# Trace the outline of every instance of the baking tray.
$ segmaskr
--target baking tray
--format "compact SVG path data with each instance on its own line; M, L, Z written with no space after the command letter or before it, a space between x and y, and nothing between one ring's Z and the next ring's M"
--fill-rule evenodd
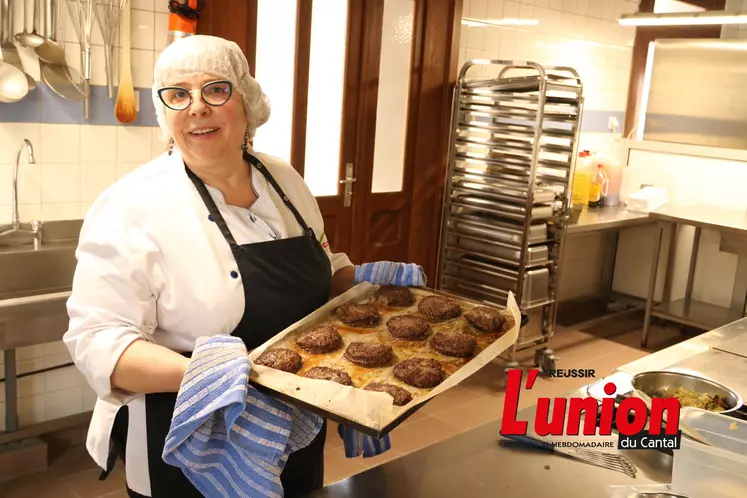
M456 138L455 143L456 152L476 159L498 160L528 167L534 163L533 150L528 142L517 146L517 141L503 140L504 144L487 138L471 136L461 136ZM537 162L547 166L559 168L569 168L571 161L570 155L566 151L554 152L549 149L558 149L563 147L550 144L541 146Z
M523 243L524 234L522 225L506 223L491 217L453 209L446 219L447 229L460 234L468 235L500 241L504 243L518 245ZM529 244L543 243L548 241L547 225L543 223L530 225L528 239Z
M472 174L455 173L452 177L452 186L461 190L501 201L516 203L524 205L527 201L527 189L511 189L505 186L494 186L489 182L483 182L481 176ZM546 204L555 201L556 197L555 192L546 188L537 187L533 191L533 204Z
M478 78L470 79L462 83L463 88L472 90L479 89L488 89L496 91L511 92L539 92L541 80L541 75L534 75L532 76L523 76L493 79L480 79ZM553 74L547 74L545 78L548 91L553 88L567 92L577 94L581 92L581 86L577 84L575 78L561 76Z
M443 356L444 368L449 375L441 384L431 390L419 390L410 386L406 387L415 397L408 405L395 407L389 394L368 391L327 381L316 380L258 365L253 362L268 348L285 346L292 343L297 334L310 328L330 321L343 335L346 344L358 337L333 319L334 309L347 302L367 302L375 293L379 286L364 282L332 300L305 318L292 325L250 353L249 357L253 364L251 380L260 390L280 399L377 438L383 437L435 396L449 389L476 372L513 345L519 336L519 330L527 320L521 314L512 293L509 297L507 307L515 325L468 361ZM459 302L464 310L486 304L439 290L423 289L411 289L416 296L433 295L442 295ZM464 327L464 321L460 318L440 325L431 324L434 331L448 327ZM381 325L369 332L378 334L386 330L385 321L391 314L383 310ZM324 358L321 364L335 363L344 350L344 345L333 358ZM354 366L348 363L346 369L353 378L358 378ZM320 363L312 359L302 368L301 372ZM410 356L399 350L393 342L396 358ZM402 386L406 386L393 378L385 381ZM408 310L399 309L392 314L406 314ZM380 340L388 342L385 337L379 335ZM305 359L312 356L303 353Z
M525 219L526 208L523 206L500 202L478 196L468 193L460 193L457 188L452 191L452 197L451 202L453 206L471 208L500 217L520 221ZM554 217L554 208L550 205L539 205L532 208L530 216L533 222L548 219Z
M488 240L478 237L456 233L447 229L445 240L446 245L456 251L467 253L471 253L501 263L518 266L521 259L521 247L500 242ZM527 247L525 267L534 267L547 264L549 256L548 245L537 245Z
M565 119L570 116L578 116L579 105L568 105L563 103L547 102L543 107L539 107L536 100L533 101L510 98L502 98L498 95L490 96L486 95L476 96L472 95L468 96L463 95L460 100L460 105L463 110L481 110L484 108L492 109L494 113L506 113L520 115L526 115L535 114L541 111L544 117L549 117L555 119Z
M481 104L475 104L461 103L458 111L468 114L480 115L494 117L504 117L524 119L535 120L540 112L536 109L502 106L497 109L493 106ZM542 119L557 122L577 123L577 112L543 110L543 115Z
M480 88L472 88L474 89L465 90L461 93L463 101L469 101L480 102L485 100L513 102L527 104L525 103L538 104L540 97L536 94L525 94L510 92L503 92ZM565 105L578 107L580 103L578 98L555 96L546 96L545 101L545 105L556 105L560 106Z
M483 290L494 289L500 290L504 293L517 290L517 278L511 278L503 268L493 266L489 263L475 259L471 260L466 258L459 262L448 260L444 262L444 276L450 278L483 286ZM549 298L549 270L545 268L526 270L523 281L520 306L524 309L530 308L538 304L547 302Z
M534 137L535 133L533 127L520 126L516 125L500 123L494 123L492 119L484 120L470 120L460 119L457 126L458 131L467 131L500 133L520 137ZM572 130L556 129L543 131L542 137L560 138L570 140L575 136Z
M508 152L497 152L493 149L480 153L473 147L468 147L464 145L455 145L456 158L467 158L487 164L497 165L507 169L512 169L515 175L528 177L533 163L531 157L520 154L515 154ZM568 170L571 167L570 160L565 161L561 161L540 157L536 163L540 166L544 167Z

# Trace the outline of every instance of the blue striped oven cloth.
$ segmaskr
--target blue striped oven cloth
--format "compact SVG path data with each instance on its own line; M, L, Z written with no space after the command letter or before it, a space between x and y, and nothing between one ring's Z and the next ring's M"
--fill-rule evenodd
M249 385L250 364L244 342L236 337L222 335L199 338L177 397L174 413L162 456L166 463L179 468L196 488L206 497L283 497L280 475L291 453L307 446L320 431L323 421L321 417L265 395ZM344 426L339 432L344 441L346 457L373 456L388 450L391 446L388 436L381 440L376 440Z

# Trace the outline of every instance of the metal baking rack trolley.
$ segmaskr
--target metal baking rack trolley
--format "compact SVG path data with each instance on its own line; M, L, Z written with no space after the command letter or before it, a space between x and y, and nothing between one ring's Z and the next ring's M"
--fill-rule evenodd
M555 369L556 357L547 346L554 333L557 306L556 293L566 225L570 217L572 181L577 153L583 103L583 86L577 71L567 67L544 67L534 62L489 60L471 60L461 68L454 93L449 156L439 244L437 288L505 308L509 290L513 292L523 313L534 312L542 316L539 327L523 327L515 346L508 353L511 364L517 350L535 347L535 364L545 371ZM482 75L490 71L499 76L467 78L468 71L474 68Z

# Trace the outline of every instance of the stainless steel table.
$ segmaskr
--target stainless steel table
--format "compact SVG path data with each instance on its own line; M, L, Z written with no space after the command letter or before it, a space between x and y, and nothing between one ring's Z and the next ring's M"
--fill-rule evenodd
M656 223L649 218L648 213L641 213L627 210L624 206L583 209L575 221L567 226L566 237L571 238L592 233L602 233L604 238L603 245L603 259L601 271L601 284L598 292L588 296L560 302L556 322L566 326L582 324L586 327L617 319L632 312L641 312L645 307L645 301L634 297L613 292L612 286L620 231L626 228ZM561 274L563 269L561 260Z
M569 224L566 230L566 235L573 235L605 230L618 230L622 228L652 223L649 217L648 213L642 213L628 210L625 206L618 206L616 207L606 207L583 209L575 223Z
M576 498L604 498L604 488L609 484L667 483L671 475L671 462L661 466L650 466L656 470L644 475L641 471L636 480L617 472L581 463L571 459L535 450L514 447L510 448L500 446L500 422L492 422L377 467L329 486L311 496L318 497L354 497L358 498L421 497L433 498L448 497L509 497L572 496ZM535 407L519 411L519 418L533 424ZM568 396L587 396L584 388L566 394ZM613 436L593 438L598 441L617 439ZM396 438L391 443L396 446ZM592 438L583 438L589 442Z
M653 250L654 254L651 267L642 338L642 346L647 347L651 318L658 317L677 323L706 330L716 328L744 317L744 311L747 304L747 211L740 209L730 209L711 206L681 206L667 205L650 213L650 217L659 224ZM731 304L728 308L693 299L692 294L700 240L702 229L710 229L718 231L721 235L721 251L738 254L738 265L733 284ZM684 299L671 301L672 276L677 248L677 231L682 224L695 227L694 237ZM661 246L664 231L670 231L671 237L661 303L654 303Z
M509 497L572 496L576 498L597 498L605 496L606 486L630 484L667 484L671 482L672 457L660 452L651 450L623 451L638 467L638 477L632 479L622 474L559 456L518 448L506 448L499 445L500 422L495 421L328 486L311 496L318 497L405 497L409 498L468 497ZM722 380L743 396L747 395L747 374L738 383L725 377L729 368L747 372L747 358L714 349L747 333L747 318L727 326L705 333L621 367L615 370L633 374L650 369L684 368L698 369L702 375ZM533 425L535 406L520 411L519 417ZM565 397L587 396L586 386L566 393ZM617 441L614 434L608 438L598 436L593 440Z

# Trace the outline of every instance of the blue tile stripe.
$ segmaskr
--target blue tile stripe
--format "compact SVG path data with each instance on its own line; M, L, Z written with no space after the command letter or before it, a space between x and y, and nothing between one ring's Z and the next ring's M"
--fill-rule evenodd
M619 126L616 132L621 133L623 130L625 119L625 112L623 111L597 110L585 109L582 116L581 131L588 133L610 133L608 126L609 118L612 117L618 118Z
M90 117L86 120L83 116L83 102L77 102L69 101L55 94L50 88L43 84L39 84L36 89L32 90L24 99L15 103L0 103L0 123L30 123L63 124L116 125L123 125L116 120L114 113L114 107L116 99L116 86L113 100L108 98L107 86L92 85L90 97L91 105ZM151 88L137 88L139 99L139 109L136 121L125 126L157 126L155 111L151 98Z
M118 125L114 112L115 99L109 99L106 86L91 85L91 114L88 120L83 119L83 104L65 100L57 95L45 85L40 85L22 100L14 104L0 103L0 123L33 123L66 124ZM582 132L593 133L609 133L608 120L610 116L616 117L622 126L626 113L621 111L599 110L585 109L582 121ZM149 88L136 88L139 93L139 110L136 121L129 126L158 126Z

